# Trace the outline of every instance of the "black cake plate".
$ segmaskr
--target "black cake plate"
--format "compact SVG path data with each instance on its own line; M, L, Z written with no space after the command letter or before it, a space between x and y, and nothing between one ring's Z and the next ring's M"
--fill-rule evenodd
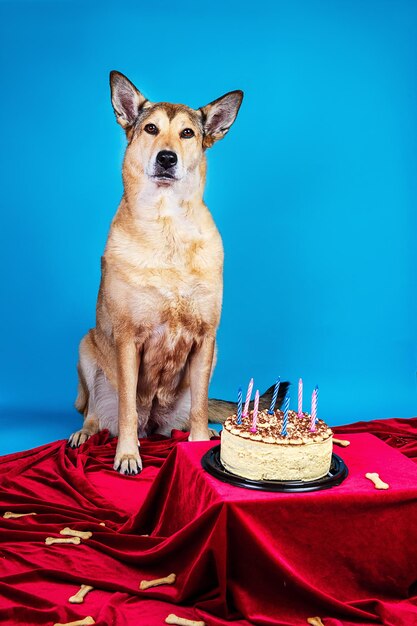
M332 457L330 470L327 475L319 479L308 481L288 481L266 480L253 480L238 476L231 473L225 469L220 460L220 444L212 448L205 453L201 460L202 466L206 471L216 478L231 485L256 490L265 491L295 493L317 491L331 488L339 485L344 481L348 474L348 469L343 460L337 455L333 453Z

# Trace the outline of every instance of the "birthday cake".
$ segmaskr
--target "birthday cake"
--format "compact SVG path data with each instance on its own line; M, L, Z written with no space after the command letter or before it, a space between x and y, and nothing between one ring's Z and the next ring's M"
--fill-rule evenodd
M226 420L221 436L221 447L220 458L224 468L235 475L254 480L305 481L311 481L324 477L329 472L332 454L332 431L322 419L312 419L310 414L287 411L275 410L271 416L266 409L256 413L256 427L254 427L253 410L238 420L236 415L232 415Z

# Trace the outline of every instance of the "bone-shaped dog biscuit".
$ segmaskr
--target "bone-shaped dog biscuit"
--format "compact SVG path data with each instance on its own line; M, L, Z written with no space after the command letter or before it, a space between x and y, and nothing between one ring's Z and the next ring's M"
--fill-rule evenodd
M142 580L140 583L139 587L141 590L145 590L149 588L161 585L168 584L174 584L176 579L176 575L173 573L163 578L156 579L150 580Z
M95 625L95 620L90 616L88 616L83 619L69 622L65 623L55 623L54 626L84 626Z
M3 518L7 519L18 518L26 516L36 515L38 514L34 512L24 513L16 513L8 511L3 514Z
M87 540L88 539L92 536L92 532L88 531L80 531L74 530L68 527L67 527L60 531L61 536L62 535L77 537Z
M376 489L380 489L385 490L389 488L389 484L388 484L381 480L378 473L367 473L366 472L365 477L373 482Z
M180 626L205 626L205 622L203 621L197 621L179 617L174 614L169 614L165 620L166 624L172 624Z
M312 626L324 626L324 624L322 621L320 617L310 617L308 618L307 619L307 623L311 625Z
M350 441L341 439L333 438L333 443L342 447L347 447L350 445ZM311 619L316 619L314 618L313 618Z
M84 598L87 594L90 591L94 589L92 586L82 584L79 591L74 595L67 600L71 603L79 604L84 602Z
M79 545L81 541L80 537L57 538L54 537L48 537L44 540L46 545L61 544L72 544Z

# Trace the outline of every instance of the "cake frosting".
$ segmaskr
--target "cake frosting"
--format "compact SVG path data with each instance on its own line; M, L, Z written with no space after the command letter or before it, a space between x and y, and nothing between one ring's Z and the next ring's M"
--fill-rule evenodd
M237 475L255 480L311 481L323 477L329 472L332 454L332 431L323 420L317 420L314 431L310 431L311 417L308 413L303 413L301 418L295 411L288 411L287 436L282 435L284 413L280 410L274 411L273 415L269 415L267 410L258 411L257 418L256 432L251 432L253 411L249 412L248 416L242 418L242 423L237 425L237 419L235 414L226 420L221 436L221 462L227 471Z

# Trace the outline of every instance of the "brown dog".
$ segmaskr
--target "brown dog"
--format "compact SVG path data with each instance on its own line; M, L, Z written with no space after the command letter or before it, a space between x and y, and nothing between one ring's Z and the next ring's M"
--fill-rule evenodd
M222 294L223 250L220 235L202 198L205 184L206 164L205 150L226 134L236 118L243 96L242 91L234 91L197 110L181 105L149 102L126 77L117 72L110 72L112 102L118 123L125 129L128 142L123 165L124 194L111 226L102 262L102 274L96 310L96 326L81 341L78 367L79 385L76 407L84 416L83 428L69 437L70 446L77 447L93 434L105 428L118 437L114 468L123 473L134 474L142 470L137 439L154 432L169 435L172 429L190 429L190 441L209 440L208 419L208 387L215 360L215 340L221 312Z

